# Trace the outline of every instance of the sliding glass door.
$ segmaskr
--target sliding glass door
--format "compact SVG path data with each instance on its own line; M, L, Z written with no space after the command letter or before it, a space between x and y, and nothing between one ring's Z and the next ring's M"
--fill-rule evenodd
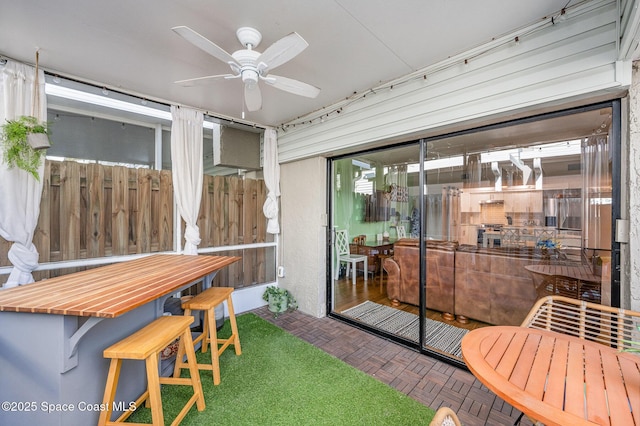
M331 312L362 327L451 360L461 362L460 339L471 329L492 325L519 325L540 296L559 295L616 306L619 287L613 253L618 248L612 237L613 216L621 200L615 198L616 167L620 143L618 104L612 102L418 141L337 158L331 161L331 223L332 227L331 272ZM337 235L346 236L347 244L337 244Z

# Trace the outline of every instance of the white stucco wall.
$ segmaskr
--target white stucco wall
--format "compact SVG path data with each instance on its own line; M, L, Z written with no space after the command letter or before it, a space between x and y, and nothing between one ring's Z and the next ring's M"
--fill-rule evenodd
M281 219L282 223L281 246L281 264L285 269L285 276L279 279L279 286L287 289L293 293L302 312L317 317L326 316L326 242L324 220L326 212L326 159L318 157L281 165Z
M639 63L635 62L633 69L633 77L629 95L629 136L628 165L629 181L627 186L629 205L630 231L628 249L629 280L630 298L630 309L640 312L640 192L640 77ZM622 155L622 161L625 162L625 151ZM624 271L625 265L622 265Z

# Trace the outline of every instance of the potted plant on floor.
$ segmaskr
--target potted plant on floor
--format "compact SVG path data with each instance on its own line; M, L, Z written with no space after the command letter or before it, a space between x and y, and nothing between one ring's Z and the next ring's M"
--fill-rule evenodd
M297 309L297 303L294 297L288 290L273 286L268 286L263 294L263 300L268 301L268 309L273 313L275 319L279 314L289 310L293 310Z
M46 123L40 123L35 117L29 116L22 116L16 119L8 120L2 127L2 132L1 139L3 156L3 160L9 168L17 167L26 171L39 180L38 170L46 151L44 150L50 146L48 135L49 135L49 130Z

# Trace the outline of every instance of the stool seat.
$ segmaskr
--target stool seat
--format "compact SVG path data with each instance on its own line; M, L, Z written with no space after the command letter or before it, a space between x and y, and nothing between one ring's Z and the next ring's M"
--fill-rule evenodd
M147 380L147 390L134 402L137 408L144 400L151 409L152 425L164 425L164 420L160 388L160 384L183 385L190 385L193 389L193 396L189 399L171 425L178 425L195 402L199 411L205 410L205 402L197 367L195 354L190 327L194 320L192 316L164 316L155 320L138 331L106 348L103 353L105 358L111 358L105 389L103 404L106 409L100 413L99 426L121 424L129 417L132 411L126 411L114 421L110 420L115 399L119 376L123 359L145 361ZM179 338L180 346L187 357L187 365L190 371L190 378L170 377L160 377L158 360L160 351Z
M212 287L185 301L182 305L183 309L198 310L207 310L218 305L226 300L233 292L235 288L229 287Z
M131 335L123 339L104 350L103 355L107 358L145 359L150 355L158 352L166 347L168 342L170 343L179 337L194 321L194 317L174 316L163 316Z
M202 341L201 352L206 353L209 342L211 345L211 364L197 364L198 369L212 371L214 385L220 384L220 376L219 357L229 345L233 345L235 350L236 355L241 355L241 349L239 337L232 299L233 287L211 287L183 303L184 315L189 316L192 310L200 310L204 311L204 320L203 331L201 335L194 339L194 344ZM226 339L218 339L216 329L214 308L226 301L227 305L232 334ZM186 365L183 361L184 353L180 344L178 351L174 368L174 376L179 375L180 370Z

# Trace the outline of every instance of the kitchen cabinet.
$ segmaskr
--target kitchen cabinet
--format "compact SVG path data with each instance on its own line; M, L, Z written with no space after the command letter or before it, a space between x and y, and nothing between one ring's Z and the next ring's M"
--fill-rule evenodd
M470 198L471 194L469 192L465 192L463 191L460 195L460 211L463 212L471 212Z
M460 212L480 212L480 202L486 199L487 194L485 193L480 194L476 193L462 192L460 199Z
M530 191L515 191L493 192L463 192L460 197L460 202L461 212L480 212L482 203L489 201L504 201L504 209L505 213L543 213L543 194L541 190L532 190Z
M470 194L470 203L471 211L474 212L480 212L481 210L481 203L490 199L488 193L474 193Z
M506 213L539 213L543 211L542 191L521 191L517 192L504 192L504 208Z
M462 245L477 245L477 225L469 224L462 224L459 228L458 244Z
M543 194L541 190L529 191L529 205L532 212L536 213L543 212Z
M504 207L506 213L527 212L528 197L528 193L524 192L509 192L505 194L505 202Z

